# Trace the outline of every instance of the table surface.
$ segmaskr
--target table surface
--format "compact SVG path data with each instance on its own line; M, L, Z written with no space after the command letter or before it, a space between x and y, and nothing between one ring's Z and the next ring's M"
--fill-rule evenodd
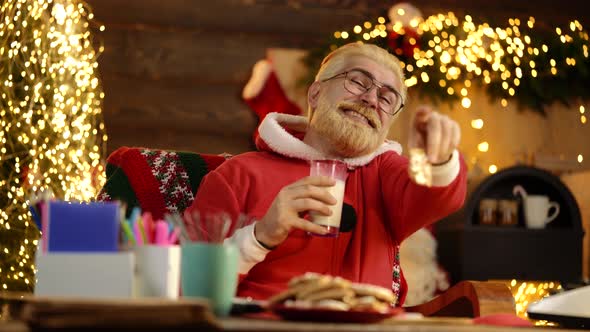
M250 316L233 316L225 318L215 317L208 308L207 303L197 299L184 299L180 301L169 301L158 299L145 299L133 301L123 300L88 300L61 298L47 298L9 294L0 294L5 303L0 306L0 332L11 331L20 332L33 331L30 326L40 326L49 327L56 332L68 328L79 327L80 330L95 330L108 327L131 331L160 331L183 330L244 332L254 331L271 332L339 331L348 332L432 331L437 332L470 331L530 332L534 331L571 332L576 330L551 327L511 327L492 325L474 324L472 319L447 317L418 317L414 314L403 314L394 316L373 324L300 322L281 320L278 316L268 313L250 314Z
M304 332L308 331L327 332L401 332L456 332L468 331L495 332L537 332L541 331L556 332L574 332L583 330L578 330L542 327L509 327L485 325L473 325L470 319L456 318L426 318L418 320L408 320L390 319L374 324L317 323L309 322L293 322L277 320L231 317L218 320L219 326L204 330L217 331L248 332L252 331L273 332ZM33 331L25 323L18 321L5 321L0 323L0 332L28 332ZM170 331L175 329L166 328L161 331ZM201 326L198 331L203 331Z
M291 331L295 332L316 331L321 332L325 331L360 332L404 332L408 331L417 332L427 332L431 331L436 332L472 331L491 332L495 331L502 332L538 332L543 330L553 332L572 332L578 330L566 329L561 329L553 327L512 327L472 324L471 319L459 318L446 318L425 318L418 320L410 320L390 319L374 324L353 324L331 323L295 322L284 321L278 320L267 320L244 318L229 318L221 320L221 326L223 331L282 331L286 332Z

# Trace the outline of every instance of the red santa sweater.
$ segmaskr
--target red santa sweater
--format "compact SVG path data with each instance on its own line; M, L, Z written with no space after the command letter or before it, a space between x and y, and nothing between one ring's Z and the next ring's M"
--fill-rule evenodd
M254 238L253 223L265 215L276 195L285 186L310 174L308 160L325 158L322 154L300 140L294 132L306 130L307 118L270 112L260 127L259 151L246 153L235 156L207 175L200 186L191 209L202 214L227 212L236 220L244 214L252 218L252 224L236 231L228 241L234 241L240 249L241 257L238 296L265 299L285 289L290 278L309 271L343 277L354 282L368 283L391 288L398 293L398 305L402 304L407 290L402 276L394 274L399 270L398 248L402 240L417 230L436 221L462 207L466 192L466 167L456 150L448 163L433 168L433 186L429 188L415 184L408 175L408 159L400 155L401 147L395 142L387 141L372 154L343 160L349 168L345 191L343 217L348 223L336 239L311 236L300 230L293 230L285 241L272 251L265 250Z

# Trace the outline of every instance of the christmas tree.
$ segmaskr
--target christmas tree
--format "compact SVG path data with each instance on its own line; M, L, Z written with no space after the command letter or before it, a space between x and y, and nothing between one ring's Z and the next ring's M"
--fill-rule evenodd
M101 113L103 94L97 73L97 58L103 47L96 49L92 39L92 14L87 4L76 0L4 0L0 13L0 92L1 96L0 125L0 289L12 291L32 291L35 283L34 257L39 231L32 218L28 203L32 193L51 191L57 199L87 201L92 199L103 182L103 158L106 139Z

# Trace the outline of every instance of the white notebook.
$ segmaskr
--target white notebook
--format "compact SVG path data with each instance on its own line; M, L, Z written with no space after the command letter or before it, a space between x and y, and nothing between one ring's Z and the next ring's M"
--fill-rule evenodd
M553 295L552 295L530 305L527 310L528 316L534 319L541 319L556 322L565 327L590 328L590 286L585 286Z

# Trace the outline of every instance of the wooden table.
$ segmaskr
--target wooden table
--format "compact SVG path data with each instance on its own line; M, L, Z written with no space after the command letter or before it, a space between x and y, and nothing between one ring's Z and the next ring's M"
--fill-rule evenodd
M578 330L543 327L509 327L485 325L476 325L472 324L470 319L456 318L426 318L418 320L400 320L392 319L376 324L349 324L327 323L295 322L251 319L243 318L230 318L221 320L222 331L243 332L251 332L255 331L268 332L333 332L337 331L342 332L433 332L459 332L463 331L478 332L537 332L541 331L554 332L565 332L584 331Z
M188 326L176 329L166 328L161 331L184 330L209 331L254 332L254 331L267 332L382 332L456 332L534 332L544 331L551 332L573 332L582 330L563 329L544 327L508 327L484 325L473 325L469 319L457 318L427 318L412 321L391 319L377 324L352 324L330 323L297 322L232 317L218 320L216 326L211 325L207 329L202 326L195 328ZM0 332L30 332L35 331L22 322L14 321L0 322ZM60 331L58 328L51 331ZM131 331L136 330L130 327Z
M416 314L399 315L374 324L297 322L281 320L276 316L265 314L266 318L256 317L239 317L217 318L211 313L206 302L197 299L170 301L154 299L130 300L83 300L52 298L43 298L19 294L0 294L0 299L4 300L0 317L0 331L28 332L37 330L41 327L51 331L94 330L98 331L111 330L140 331L173 331L177 330L190 331L275 332L330 332L334 331L351 332L403 332L410 331L425 332L429 331L438 332L469 331L532 332L536 331L571 332L576 330L539 327L510 327L473 324L473 320L468 318L438 317L416 318Z

